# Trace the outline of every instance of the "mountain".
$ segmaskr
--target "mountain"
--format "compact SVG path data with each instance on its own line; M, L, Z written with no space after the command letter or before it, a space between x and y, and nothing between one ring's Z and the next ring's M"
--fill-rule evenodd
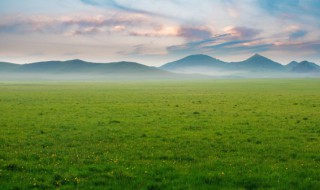
M222 61L209 56L207 55L199 54L197 55L191 55L176 61L171 62L163 65L163 66L159 67L164 70L176 72L183 72L194 71L192 72L198 71L211 69L215 69L220 70L218 69L223 69L227 66L225 62Z
M284 66L279 63L276 62L271 60L271 59L265 57L258 54L256 54L246 60L240 62L236 62L230 63L234 69L244 70L249 71L268 72L274 71L278 72L281 71L285 71L285 70Z
M3 72L7 72L14 71L15 69L19 67L19 65L11 63L4 62L0 62L0 73Z
M0 62L0 79L15 78L21 79L30 77L39 78L43 78L50 77L54 79L66 78L71 79L74 77L79 79L88 78L92 79L99 78L183 78L224 77L279 77L300 77L305 76L309 77L310 73L314 76L319 76L320 72L320 66L310 62L304 61L299 63L294 61L285 66L278 63L258 54L256 54L249 58L243 61L230 63L222 61L206 55L199 54L197 55L191 55L181 59L165 64L158 68L148 66L133 62L129 62L95 63L85 61L77 59L65 61L48 61L25 64L20 65L11 63Z
M157 74L155 73L162 74L170 74L167 72L154 67L151 67L137 63L133 62L127 62L123 61L121 62L116 62L100 65L97 67L100 69L105 71L103 72L114 73L123 73L142 74Z
M299 64L297 61L293 61L289 63L290 64L285 65L285 69L286 68L290 71L291 70Z
M263 56L256 54L246 60L238 62L234 62L228 63L214 58L209 56L200 54L201 55L192 55L176 61L168 63L160 67L161 69L173 72L184 73L193 73L213 75L231 75L242 74L250 72L283 72L286 70L283 65L282 65Z
M21 65L21 66L16 70L20 72L43 73L75 73L80 71L86 69L90 68L90 66L94 66L94 64L91 65L91 63L80 60L71 60L67 61L53 61L39 62Z
M175 74L153 67L148 66L133 62L126 62L100 63L93 63L75 59L76 60L60 61L53 61L39 62L27 64L20 65L14 64L0 63L0 69L3 68L2 71L7 73L24 75L28 74L35 75L48 75L52 76L57 75L68 75L89 76L108 77L112 76L133 77L154 77L171 76L175 75Z
M290 63L288 66L289 66L291 67L289 67L292 72L301 73L316 73L320 72L320 66L314 63L306 61L303 61L299 63L290 66Z

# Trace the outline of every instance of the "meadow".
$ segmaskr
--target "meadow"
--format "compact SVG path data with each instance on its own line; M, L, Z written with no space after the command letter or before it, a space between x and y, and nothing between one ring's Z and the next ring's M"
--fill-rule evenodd
M0 82L0 189L8 190L29 189L143 189L149 190L164 189L302 189L311 190L320 188L320 79L219 79L197 81L99 82Z

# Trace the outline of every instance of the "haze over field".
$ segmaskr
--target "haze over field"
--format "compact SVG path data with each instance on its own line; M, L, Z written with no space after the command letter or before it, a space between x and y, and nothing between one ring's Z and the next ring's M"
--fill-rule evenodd
M163 0L159 1L141 0L137 1L129 0L66 0L62 1L50 0L27 0L23 1L15 0L0 0L0 61L16 63L28 63L52 60L68 60L79 59L91 62L115 62L124 60L130 62L136 62L150 66L157 66L194 54L205 54L227 62L238 62L246 59L256 53L261 54L284 65L294 60L300 62L306 60L316 63L320 63L319 57L320 47L320 24L319 20L320 0L244 0L240 1L230 0L200 0Z

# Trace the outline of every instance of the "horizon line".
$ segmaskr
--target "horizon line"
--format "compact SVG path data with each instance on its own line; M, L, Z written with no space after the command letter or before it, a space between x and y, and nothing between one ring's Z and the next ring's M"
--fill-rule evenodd
M204 56L208 56L215 59L219 60L226 63L235 63L244 61L249 59L257 55L271 60L282 65L287 65L291 63L292 62L298 62L298 63L306 61L309 62L316 64L320 66L320 62L319 64L315 62L309 61L305 59L301 61L292 60L289 62L285 64L282 63L263 55L264 54L257 53L251 54L253 55L243 60L233 61L225 61L214 56L209 55L200 53L201 54L193 54L187 55L181 58L170 61L162 64L158 66L154 66L137 61L124 60L114 61L110 61L102 62L98 61L98 62L85 59L78 58L70 59L60 59L62 60L56 59L42 60L31 62L20 63L7 61L0 61L0 63L7 63L19 65L23 65L36 63L47 62L55 62L53 61L60 62L64 62L73 61L77 60L89 63L105 64L114 63L126 62L131 63L135 63L147 66L154 67L160 67L168 63L174 62L191 56L197 56L201 55Z

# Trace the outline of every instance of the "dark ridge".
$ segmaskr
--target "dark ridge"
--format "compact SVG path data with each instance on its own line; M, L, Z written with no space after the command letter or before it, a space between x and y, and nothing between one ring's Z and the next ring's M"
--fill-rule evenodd
M225 62L222 61L215 58L211 57L207 55L199 54L195 55L191 55L176 61L168 63L160 67L162 69L171 71L172 70L176 70L193 67L221 67L225 66Z
M232 63L234 68L239 69L241 69L251 71L283 71L285 70L284 66L270 59L259 54L256 54L246 60L240 62L236 62Z
M320 66L314 63L306 61L303 61L297 64L293 67L291 69L292 72L301 73L311 73L316 72L314 73L320 72Z

